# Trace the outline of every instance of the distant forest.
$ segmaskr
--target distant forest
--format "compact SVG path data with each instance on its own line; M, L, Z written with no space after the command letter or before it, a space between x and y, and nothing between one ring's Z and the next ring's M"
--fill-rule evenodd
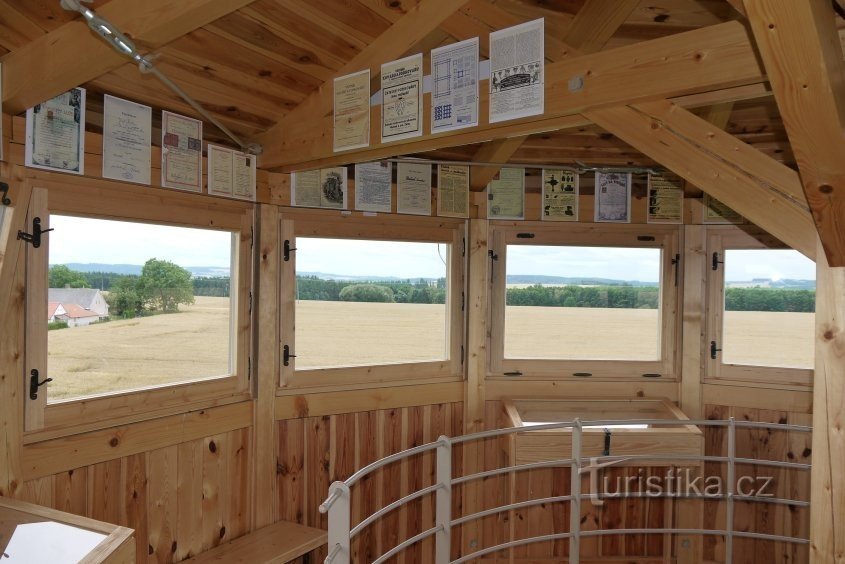
M194 296L229 297L230 287L230 277L206 277L198 278L196 277L191 279ZM71 271L75 274L80 276L85 279L85 287L94 288L107 291L116 286L122 280L132 280L136 281L140 276L105 272L85 272Z

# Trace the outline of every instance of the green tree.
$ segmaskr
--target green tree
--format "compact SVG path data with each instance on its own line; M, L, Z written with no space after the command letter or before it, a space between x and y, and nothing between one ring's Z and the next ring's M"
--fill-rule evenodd
M190 272L169 261L151 258L144 265L136 286L138 295L145 306L152 310L157 310L165 312L176 312L180 304L194 304L194 296Z
M344 287L340 292L339 297L342 301L365 302L377 302L394 303L394 295L391 288L384 286L372 284L354 284Z
M136 280L131 277L126 277L119 280L108 293L106 300L110 308L110 314L116 316L126 318L133 317L143 309L143 301L139 295L136 286Z
M90 287L86 278L83 273L72 270L65 265L55 265L49 268L48 278L49 288L62 288L66 287L75 288L86 288Z

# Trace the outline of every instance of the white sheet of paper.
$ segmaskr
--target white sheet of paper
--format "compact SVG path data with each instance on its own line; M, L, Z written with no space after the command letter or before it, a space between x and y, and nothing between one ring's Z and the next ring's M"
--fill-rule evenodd
M86 90L82 88L74 88L65 93L28 109L26 115L26 135L25 164L29 167L76 174L80 175L84 174L84 158Z
M487 186L488 196L488 219L524 219L524 184L525 168L518 168L504 167L499 171L498 178L491 181Z
M233 197L244 200L255 201L257 196L256 180L257 172L257 156L247 154L237 151L233 151Z
M320 169L320 208L347 209L348 186L347 183L347 167L334 167L336 168Z
M202 121L172 113L167 111L162 111L162 186L193 192L202 192Z
M224 147L213 145L209 143L207 146L207 165L208 193L214 195L231 197L233 193L234 161L234 151Z
M437 210L437 216L464 218L468 217L469 203L469 167L460 165L438 165Z
M535 115L544 113L544 18L535 20L490 33L490 52L491 76L489 82L490 95L489 106L489 121L492 123Z
M421 136L423 127L423 69L423 58L421 53L381 65L382 107L382 143L387 142Z
M631 206L631 173L607 173L595 172L595 204L594 221L602 222L629 223Z
M391 178L392 174L392 164L386 160L377 162L355 164L355 209L362 211L390 213L392 204Z
M151 155L152 109L147 106L105 94L104 99L103 138L103 163L102 176L106 178L149 185L151 181Z
M291 173L291 205L298 207L320 207L320 169L314 170Z
M431 57L432 92L431 99L431 133L454 130L478 125L478 83L479 39L477 37L432 50Z
M400 162L397 167L397 213L431 216L431 190L432 166L428 164L405 162Z
M370 69L362 71L334 79L333 85L334 89L333 134L333 148L335 152L365 147L369 145L370 137Z

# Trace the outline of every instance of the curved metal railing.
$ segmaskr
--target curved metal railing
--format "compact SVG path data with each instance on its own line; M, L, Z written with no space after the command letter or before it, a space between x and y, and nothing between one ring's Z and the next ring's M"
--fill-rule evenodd
M655 534L720 536L725 538L725 562L731 564L734 538L742 538L801 544L809 543L805 538L734 530L734 505L735 501L764 503L794 507L809 507L809 501L741 494L736 491L736 464L809 471L811 464L736 457L736 429L751 429L811 433L810 426L729 420L675 420L671 419L572 421L500 429L475 433L452 438L442 436L436 441L391 454L358 470L347 479L331 484L327 498L319 507L320 513L328 513L329 552L324 564L349 564L351 557L351 541L380 518L410 502L430 494L435 494L434 526L401 542L373 560L373 564L381 564L413 545L435 536L435 564L459 564L504 550L535 543L566 539L569 543L569 563L578 564L580 556L580 539L608 535L648 535ZM581 476L585 461L591 463L675 461L680 465L705 462L727 464L727 493L711 494L627 492L610 495L581 492ZM581 504L584 500L637 498L636 497L709 500L727 502L725 529L669 528L649 528L581 530ZM686 426L727 428L727 456L665 454L611 455L583 457L582 452L584 427L608 427L633 424L654 427ZM547 503L569 502L570 506L569 531L513 540L451 559L451 528L499 513ZM515 465L454 477L452 471L452 446L515 434L530 433L557 429L571 429L571 457ZM570 494L520 501L452 518L452 487L476 480L535 469L568 466L571 470ZM367 476L388 465L432 451L436 458L436 483L413 492L382 507L351 527L351 488Z

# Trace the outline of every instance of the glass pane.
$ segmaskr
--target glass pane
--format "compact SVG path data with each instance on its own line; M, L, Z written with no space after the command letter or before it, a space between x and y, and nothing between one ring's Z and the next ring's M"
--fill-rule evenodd
M590 247L510 245L507 249L506 275L505 358L621 360L653 361L660 359L660 292L661 250L655 248Z
M49 238L48 349L49 400L53 401L232 374L233 301L230 296L230 275L235 255L233 251L236 235L230 232L52 215L50 227L55 229Z
M725 305L723 329L722 363L729 364L805 368L812 368L814 363L815 263L794 250L755 249L751 250L725 250Z
M296 244L296 368L303 369L447 360L447 268L450 245L434 243L308 238L299 237Z

